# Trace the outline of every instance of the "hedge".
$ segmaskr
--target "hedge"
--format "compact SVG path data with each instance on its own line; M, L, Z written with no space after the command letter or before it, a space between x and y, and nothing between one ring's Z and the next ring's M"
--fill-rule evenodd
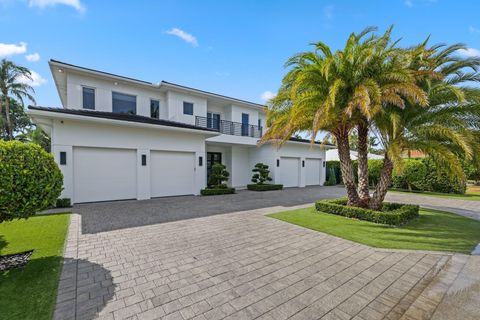
M419 206L415 205L411 205L394 203L383 203L383 211L376 211L374 210L347 206L347 200L344 198L338 198L340 199L324 200L316 202L315 207L317 211L358 219L382 224L397 226L404 224L419 216Z
M40 211L53 207L62 190L63 177L61 172L54 160L53 156L45 151L38 145L31 143L27 144L17 141L0 142L0 222L11 220L17 218L26 218L35 214Z
M248 190L255 191L266 191L277 190L281 190L283 189L283 185L281 184L248 184L247 187Z
M56 202L56 208L67 208L71 207L71 199L69 198L58 198Z
M230 188L226 187L228 188L210 188L202 189L201 191L201 195L205 196L214 195L235 194L235 188Z

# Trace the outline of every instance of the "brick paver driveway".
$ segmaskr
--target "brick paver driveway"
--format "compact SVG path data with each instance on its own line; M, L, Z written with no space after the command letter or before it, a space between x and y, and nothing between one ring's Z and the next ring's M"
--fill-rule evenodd
M383 317L394 319L427 312L428 306L436 305L442 297L436 289L435 295L423 297L419 307L417 299L432 282L433 278L452 261L452 255L375 249L266 217L264 213L279 210L272 208L253 210L249 212L216 215L187 220L93 233L81 233L81 215L72 215L65 263L60 282L55 319L91 319L95 318L114 319L277 319L379 319ZM442 285L455 278L448 274ZM465 263L463 256L459 257L461 263Z

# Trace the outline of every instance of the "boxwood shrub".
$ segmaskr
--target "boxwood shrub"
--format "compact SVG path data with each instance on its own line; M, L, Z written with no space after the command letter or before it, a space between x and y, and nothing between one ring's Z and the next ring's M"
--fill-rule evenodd
M71 199L69 198L58 198L56 202L56 208L67 208L71 207Z
M62 191L63 177L61 172L54 160L53 156L42 149L39 145L31 143L27 144L17 141L0 141L0 222L11 220L17 218L26 218L33 215L39 211L54 207L57 199Z
M205 196L214 195L235 194L235 188L231 188L225 187L227 188L210 188L202 189L201 191L201 195Z
M413 219L419 217L419 206L415 205L412 205L384 202L382 211L376 211L374 210L347 206L347 201L344 197L339 199L325 200L316 202L315 207L317 211L344 216L349 218L353 218L382 224L397 226L404 224Z
M277 190L281 190L283 189L283 185L281 184L248 184L247 187L248 190L255 191L266 191Z

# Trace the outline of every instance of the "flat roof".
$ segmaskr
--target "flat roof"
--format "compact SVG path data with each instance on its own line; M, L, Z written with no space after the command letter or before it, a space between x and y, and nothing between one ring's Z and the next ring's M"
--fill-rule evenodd
M172 127L212 132L216 133L217 131L211 129L184 123L160 119L156 119L144 116L137 115L123 114L108 112L88 110L70 109L60 108L56 108L37 106L28 106L28 110L35 110L58 113L91 117L107 119L141 123Z

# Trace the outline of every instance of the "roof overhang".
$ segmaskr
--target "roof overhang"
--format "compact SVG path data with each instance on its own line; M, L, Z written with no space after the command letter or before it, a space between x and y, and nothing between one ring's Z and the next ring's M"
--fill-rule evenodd
M137 128L143 128L155 130L159 130L181 132L189 133L211 137L219 135L219 133L215 131L171 126L140 122L134 121L111 119L99 117L94 117L86 115L71 114L67 113L33 109L29 108L27 112L32 118L34 122L44 128L48 127L53 125L53 120L59 119L60 120L71 120L92 123Z

